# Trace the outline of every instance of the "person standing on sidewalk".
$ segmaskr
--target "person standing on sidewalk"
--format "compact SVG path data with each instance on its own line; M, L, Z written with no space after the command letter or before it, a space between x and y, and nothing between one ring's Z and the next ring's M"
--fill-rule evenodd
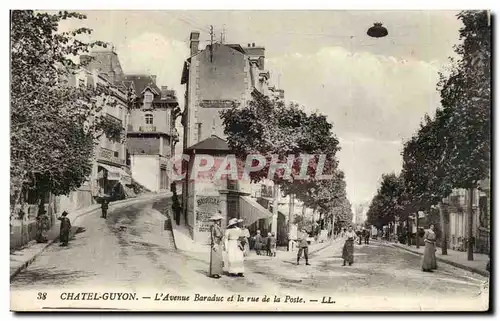
M107 199L103 199L101 206L101 210L102 212L101 218L102 218L106 219L107 217L107 213L109 205L108 206L109 202Z
M308 254L309 244L307 239L308 235L304 229L298 236L298 248L299 248L297 256L297 265L299 265L300 258L302 257L302 253L304 253L304 256L306 261L306 265L310 265L308 261Z
M211 248L210 259L209 276L215 278L220 278L223 272L222 242L224 235L221 226L221 222L223 218L220 212L210 218L210 221L213 221L213 225L211 227Z
M345 234L345 241L342 253L343 263L342 267L346 265L346 261L350 267L353 263L354 251L354 243L357 237L356 233L353 230L352 226L349 226L348 230Z
M244 248L240 241L242 234L241 230L238 226L238 219L234 218L229 220L227 228L225 232L225 236L224 240L225 244L225 248L227 252L227 272L232 276L236 276L244 277L244 256L243 254Z
M425 272L431 272L436 269L437 269L436 250L435 244L436 240L436 235L434 231L434 226L435 225L431 224L428 230L425 232L424 237L425 246L424 253L422 260L422 270Z
M67 217L68 214L65 210L60 217L57 219L61 221L60 230L60 238L61 246L68 246L69 240L69 236L71 229L71 223L70 221Z
M369 230L365 228L364 231L364 244L367 245L369 244L370 235L370 231Z

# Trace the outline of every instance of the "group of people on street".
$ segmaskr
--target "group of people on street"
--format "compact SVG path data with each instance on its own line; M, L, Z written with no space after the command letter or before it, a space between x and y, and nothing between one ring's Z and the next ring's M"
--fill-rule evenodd
M209 276L215 278L220 278L222 275L225 269L230 276L244 277L244 260L245 252L248 248L248 237L249 233L246 233L245 229L240 227L243 220L234 218L230 219L224 232L221 225L223 217L219 210L218 213L211 217L210 219L213 223L211 227L211 248L210 257Z
M263 237L260 230L257 230L255 235L253 239L253 247L256 252L257 255L259 255L276 256L276 251L277 241L274 233L269 232L267 236L268 237Z

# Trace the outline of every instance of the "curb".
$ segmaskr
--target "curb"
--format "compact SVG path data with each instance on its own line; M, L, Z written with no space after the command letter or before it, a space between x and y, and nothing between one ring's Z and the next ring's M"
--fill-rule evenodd
M459 268L478 274L479 274L485 277L490 277L490 273L487 271L482 270L464 265L450 260L444 259L440 257L436 257L436 260L453 266ZM423 254L417 251L413 250L400 246L396 244L384 244L384 245L393 247L404 250L408 252L422 256Z
M48 241L44 247L43 247L29 259L20 266L13 271L10 276L10 281L22 271L35 261L36 258L55 242L58 240L59 236L55 236L57 237ZM137 203L150 200L157 198L161 198L169 195L171 193L159 193L161 194L156 194L148 196L141 198L132 198L115 202L110 204L110 209L115 209L120 208L120 205L125 205L128 203L133 203L133 201L137 201ZM90 208L90 206L88 210L83 211L72 219L72 224L78 219L86 215L90 214L99 209L99 207L94 208Z

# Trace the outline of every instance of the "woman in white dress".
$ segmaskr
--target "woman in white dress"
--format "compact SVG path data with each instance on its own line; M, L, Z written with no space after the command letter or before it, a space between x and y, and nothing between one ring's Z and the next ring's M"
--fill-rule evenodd
M228 223L227 230L226 228L224 241L225 243L225 248L227 252L227 265L226 269L228 273L232 276L238 276L243 277L244 269L244 245L239 241L242 236L242 231L238 226L239 220L233 217Z

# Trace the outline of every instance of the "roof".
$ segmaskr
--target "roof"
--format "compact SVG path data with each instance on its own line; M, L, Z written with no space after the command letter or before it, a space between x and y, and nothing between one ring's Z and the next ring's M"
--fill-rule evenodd
M205 49L197 52L197 53L192 55L185 60L181 77L181 85L186 84L189 76L189 64L190 64L193 57L198 55L204 51L207 49ZM247 54L246 53L242 46L238 44L221 44L225 46L226 46L243 54ZM210 46L209 44L207 48Z
M227 46L233 49L242 53L242 54L246 54L246 52L241 45L237 44L224 44Z
M137 95L140 95L148 86L152 89L156 91L158 93L160 93L160 89L158 87L155 83L153 79L150 75L125 75L124 80L124 82L132 82L134 85L136 92Z
M204 150L217 151L229 151L231 150L228 145L226 141L219 137L215 135L212 135L212 136L187 148L187 150L193 150L200 151Z

